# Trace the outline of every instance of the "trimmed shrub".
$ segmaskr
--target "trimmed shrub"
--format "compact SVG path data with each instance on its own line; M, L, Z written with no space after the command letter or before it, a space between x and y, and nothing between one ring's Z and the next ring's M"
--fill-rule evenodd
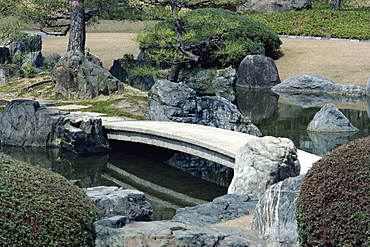
M201 65L206 68L215 68L231 66L237 68L244 57L251 54L260 54L262 47L268 56L273 57L277 54L277 50L280 48L281 42L277 34L263 23L259 22L225 9L209 8L203 8L185 12L182 16L183 27L182 40L184 45L197 47L188 51L200 57L197 65ZM163 61L172 61L175 56L183 60L190 59L184 54L176 50L176 46L177 38L173 21L168 20L160 22L153 27L146 29L139 35L138 40L141 47L147 47L144 51L145 55L153 62L159 63ZM208 39L216 39L216 37L222 37L216 43L197 46L196 45Z
M370 136L344 145L326 155L320 160L314 164L305 177L303 181L297 204L297 220L301 246L370 246L370 140Z
M79 188L73 185L61 176L50 171L19 162L5 155L0 153L0 246L95 246L95 241L96 233L93 223L98 217L98 211L92 200Z

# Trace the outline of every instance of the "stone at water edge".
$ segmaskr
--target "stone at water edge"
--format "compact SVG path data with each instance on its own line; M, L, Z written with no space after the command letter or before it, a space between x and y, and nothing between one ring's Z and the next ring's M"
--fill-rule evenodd
M101 219L108 218L119 215L123 216L127 216L130 220L135 221L145 221L150 220L153 213L153 210L151 204L145 200L145 196L143 192L135 190L125 189L119 188L115 186L99 186L95 187L91 187L84 190L90 198L94 201L99 210L100 215Z
M244 87L249 88L270 88L280 83L280 79L279 77L278 70L274 61L270 58L265 56L259 55L247 55L242 61L239 67L238 72L238 78L236 81L236 86Z
M317 112L312 120L308 125L307 130L311 131L324 132L356 132L360 130L352 125L348 118L332 104L328 104L323 107Z
M295 215L296 213L296 201L299 195L299 192L304 175L300 175L300 176L288 178L280 182L269 187L260 199L256 206L253 219L252 228L261 239L265 240L269 247L278 247L282 246L299 247L299 236L296 230L297 228L297 223Z

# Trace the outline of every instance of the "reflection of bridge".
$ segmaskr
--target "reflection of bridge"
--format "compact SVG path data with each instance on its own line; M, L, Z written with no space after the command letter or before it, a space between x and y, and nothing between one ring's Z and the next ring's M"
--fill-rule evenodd
M238 132L206 126L191 124L172 122L150 121L124 121L120 120L114 121L114 118L102 118L104 127L107 133L108 139L143 143L183 152L201 157L218 163L233 169L237 152L248 141L258 137ZM298 158L301 164L301 174L306 173L313 162L317 161L320 157L300 150L298 150Z

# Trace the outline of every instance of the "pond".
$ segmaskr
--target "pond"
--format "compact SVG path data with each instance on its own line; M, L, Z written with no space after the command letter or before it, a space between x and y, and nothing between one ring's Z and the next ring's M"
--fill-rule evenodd
M101 185L112 185L130 189L137 189L144 192L149 202L153 205L154 211L153 220L164 220L171 219L176 209L208 202L217 197L227 193L227 187L233 175L232 170L228 171L212 166L213 182L204 180L172 167L163 162L174 155L174 151L164 149L141 144L117 142L110 142L112 149L110 153L105 155L80 156L57 149L39 148L30 148L0 147L1 151L15 158L37 166L47 168L59 173L83 188ZM328 152L351 140L368 136L370 131L369 110L370 103L365 100L339 99L333 99L327 96L312 95L308 99L300 95L282 97L269 90L256 90L252 91L239 88L236 92L236 97L235 101L243 115L251 118L253 123L258 127L264 135L290 138L298 148L321 156ZM360 131L350 134L332 135L315 134L306 131L308 124L322 105L329 102L334 103L351 121Z

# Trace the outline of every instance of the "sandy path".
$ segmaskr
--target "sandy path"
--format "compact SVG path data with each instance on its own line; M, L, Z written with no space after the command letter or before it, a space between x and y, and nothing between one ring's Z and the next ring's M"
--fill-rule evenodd
M275 61L278 68L281 80L284 80L292 76L308 72L320 75L330 79L336 83L346 83L366 85L367 81L370 76L370 42L329 41L325 40L310 40L281 38L283 45L281 46L284 56Z
M282 38L283 44L281 48L284 56L275 61L282 81L292 76L307 72L317 74L330 79L337 83L346 83L366 85L367 81L370 76L370 42L329 41L323 40L292 39ZM130 53L136 56L139 52L137 44L133 39L136 37L137 33L87 33L87 47L101 59L105 68L111 68L114 59L122 58L125 53ZM43 48L44 57L55 52L63 55L66 51L68 37L49 37L44 39Z

